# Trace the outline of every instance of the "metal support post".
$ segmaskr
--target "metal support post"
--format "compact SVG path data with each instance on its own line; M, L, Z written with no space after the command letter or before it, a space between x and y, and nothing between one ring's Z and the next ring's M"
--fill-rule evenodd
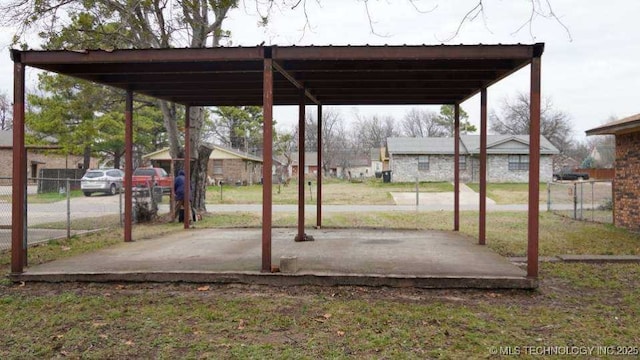
M265 55L263 71L263 144L264 148L263 153L263 189L262 212L262 255L261 272L271 272L272 210L272 156L273 136L272 132L273 120L273 72L270 48L265 48Z
M71 199L70 192L70 180L71 179L67 178L66 183L66 198L67 214L66 221L67 239L71 239L71 218L70 197Z
M322 122L322 105L318 105L317 115L318 119L317 140L317 163L318 167L317 176L317 202L316 206L317 210L316 217L316 227L319 228L322 226L322 195L323 167L322 163L323 159L322 154L323 145L322 143L323 139L322 134L323 129Z
M529 173L528 219L527 261L527 276L533 278L538 278L539 225L539 186L540 164L540 123L541 109L540 105L541 95L541 63L542 47L537 47L531 62L530 117L530 133L529 152L530 156Z
M190 225L191 217L191 154L190 121L190 113L191 107L186 105L185 110L185 136L184 163L185 181L183 205L184 209L184 220L183 218L184 229L189 229Z
M487 88L481 88L481 115L480 138L480 168L479 215L479 245L486 245L486 197L487 175Z
M125 198L124 211L125 217L124 226L124 242L132 242L133 198L132 180L133 166L133 114L133 92L127 89L126 96L125 121Z
M453 231L459 231L460 225L460 171L459 167L460 161L460 149L459 145L460 141L460 105L455 103L454 108L454 227ZM472 177L473 175L473 162L471 162L472 166Z

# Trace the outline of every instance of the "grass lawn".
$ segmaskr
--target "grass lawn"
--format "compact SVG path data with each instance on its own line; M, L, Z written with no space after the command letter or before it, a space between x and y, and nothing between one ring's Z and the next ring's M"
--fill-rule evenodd
M393 205L394 201L389 192L415 192L415 183L383 183L379 181L370 180L359 183L335 180L323 181L323 204L334 205L352 204L357 205ZM210 186L207 190L207 204L258 204L262 202L262 185L242 186L224 185L222 189L218 186ZM293 179L288 186L273 184L273 204L296 204L298 193L297 183ZM440 192L453 191L453 184L444 182L436 183L419 183L420 192ZM317 182L313 179L311 187L305 185L305 200L307 204L315 204L317 199Z
M636 322L640 315L640 267L636 264L612 265L541 263L540 289L533 291L434 290L349 287L271 287L251 285L165 284L14 284L0 280L0 358L238 358L489 358L494 350L530 346L628 346L632 352L639 346L640 330ZM640 254L640 235L606 225L579 222L544 212L540 219L541 255L575 253ZM451 225L451 213L430 212L426 213L357 214L325 214L327 226L449 229ZM489 213L488 245L503 255L523 255L525 245L526 213ZM120 230L109 230L29 249L29 262L33 265L109 246L121 241ZM255 214L234 214L208 216L198 226L258 226L261 218ZM134 226L134 238L138 240L183 230L174 224L158 224ZM462 212L461 224L463 233L476 234L477 212ZM285 226L295 223L295 214L274 213L274 223ZM0 253L0 271L8 273L9 253Z
M489 358L498 347L550 346L628 346L630 351L637 351L640 336L637 320L640 315L640 266L627 265L542 264L540 288L536 291L433 290L349 287L275 287L236 285L175 284L52 284L0 285L0 358L21 358L316 358Z

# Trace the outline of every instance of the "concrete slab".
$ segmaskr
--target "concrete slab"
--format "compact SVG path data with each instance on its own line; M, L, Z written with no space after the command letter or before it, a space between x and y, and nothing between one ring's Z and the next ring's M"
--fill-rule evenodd
M272 263L277 266L281 257L297 257L298 272L291 274L260 274L261 254L261 229L199 229L154 239L121 244L99 251L28 268L24 274L11 276L15 281L165 281L254 283L280 285L316 284L321 285L407 286L448 288L453 287L498 288L533 288L537 285L534 279L527 279L525 272L488 248L475 244L475 240L455 232L372 229L308 229L306 233L316 238L314 242L294 242L295 229L274 229L272 239Z

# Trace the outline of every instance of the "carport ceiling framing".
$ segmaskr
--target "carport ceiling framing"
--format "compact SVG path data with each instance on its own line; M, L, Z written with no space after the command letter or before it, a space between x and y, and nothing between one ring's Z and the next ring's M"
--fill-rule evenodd
M299 105L301 88L305 89L307 104L319 103L326 105L380 105L459 104L487 87L530 63L532 58L542 55L544 44L512 45L361 46L249 47L190 49L172 49L57 51L12 51L13 60L29 66L127 90L180 104L194 106L233 106L248 105L261 106L263 102L263 75L265 58L272 58L274 63L273 94L274 105Z

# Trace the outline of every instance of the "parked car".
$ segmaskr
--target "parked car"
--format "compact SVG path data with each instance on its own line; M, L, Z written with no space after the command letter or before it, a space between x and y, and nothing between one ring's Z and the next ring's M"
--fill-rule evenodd
M81 189L85 196L91 196L92 193L102 193L114 195L121 191L123 187L124 171L117 169L89 169L81 179Z
M571 171L562 171L554 173L553 174L553 179L554 181L563 180L578 180L580 181L589 179L589 174L587 173L582 173Z
M161 187L164 193L170 193L173 185L173 180L164 169L155 167L137 168L133 173L132 180L132 186L134 189L141 188L145 188L152 186Z

